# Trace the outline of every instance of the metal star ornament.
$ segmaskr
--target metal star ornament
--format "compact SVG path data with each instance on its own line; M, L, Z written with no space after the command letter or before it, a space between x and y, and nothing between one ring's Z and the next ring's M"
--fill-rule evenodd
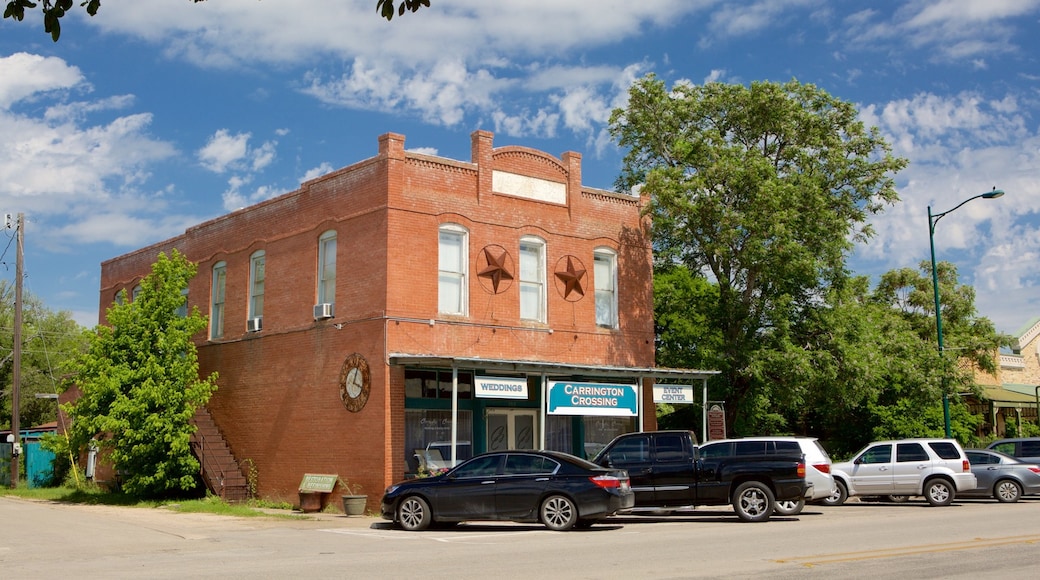
M558 281L563 284L562 294L565 300L576 301L581 299L585 294L585 290L583 280L586 274L586 270L580 260L573 256L568 255L562 258L558 264L555 274ZM561 270L560 263L565 261L565 265ZM576 296L572 299L572 294Z
M482 251L482 255L486 264L477 274L478 278L489 280L491 284L493 294L497 294L509 287L508 284L502 287L503 281L510 281L514 278L510 270L510 266L511 260L508 252L500 246L486 246Z

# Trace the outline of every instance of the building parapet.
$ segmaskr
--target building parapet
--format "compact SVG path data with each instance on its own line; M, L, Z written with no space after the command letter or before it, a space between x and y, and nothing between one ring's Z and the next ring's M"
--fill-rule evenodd
M1010 355L1000 354L1000 365L1002 368L1017 369L1025 369L1025 361L1023 356L1017 355Z

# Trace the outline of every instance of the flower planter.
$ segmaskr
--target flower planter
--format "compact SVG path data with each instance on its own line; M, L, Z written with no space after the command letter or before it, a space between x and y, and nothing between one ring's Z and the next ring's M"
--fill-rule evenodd
M367 501L367 495L343 495L342 497L344 513L348 516L357 516L364 515Z
M323 508L324 499L325 493L319 492L300 491L299 494L301 511L308 513L320 512Z

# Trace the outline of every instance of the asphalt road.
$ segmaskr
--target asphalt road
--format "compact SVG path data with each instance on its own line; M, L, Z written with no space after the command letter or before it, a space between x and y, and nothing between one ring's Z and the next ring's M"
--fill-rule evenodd
M620 517L588 530L561 533L549 532L539 525L486 523L466 524L453 529L413 533L396 530L378 518L321 514L310 519L236 518L206 514L182 514L161 509L68 505L0 497L0 578L302 578L449 578L453 579L564 578L931 578L1034 577L1040 551L1040 497L1008 505L978 500L959 501L950 507L932 508L921 502L890 504L851 503L838 507L808 506L801 515L760 524L740 523L728 509L700 509L689 515L663 517Z

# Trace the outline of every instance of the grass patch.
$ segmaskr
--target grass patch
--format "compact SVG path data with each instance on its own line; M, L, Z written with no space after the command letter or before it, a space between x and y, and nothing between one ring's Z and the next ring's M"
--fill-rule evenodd
M199 499L167 500L142 499L122 493L108 492L96 486L87 486L76 487L28 488L23 486L13 489L0 487L0 496L11 496L34 500L63 502L88 505L101 505L143 508L160 508L183 513L208 513L219 515L238 517L261 517L299 519L309 519L306 516L289 512L294 506L284 502L277 503L254 500L242 503L229 503L218 497L210 495ZM263 509L287 510L287 513L272 513L261 511Z

